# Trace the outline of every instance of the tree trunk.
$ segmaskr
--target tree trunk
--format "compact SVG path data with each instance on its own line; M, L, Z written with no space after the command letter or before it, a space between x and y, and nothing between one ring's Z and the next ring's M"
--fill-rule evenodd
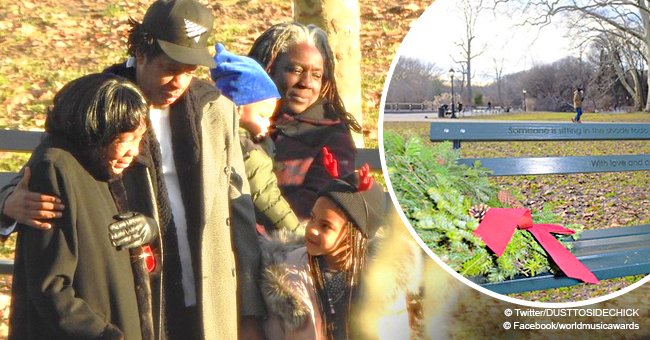
M495 104L502 106L504 105L502 97L503 85L503 66L504 60L502 57L500 61L493 59L495 66L495 77L497 88L497 101L499 101Z
M472 89L472 70L471 65L473 57L472 56L472 42L473 38L469 38L467 42L467 58L466 62L467 70L467 98L466 107L471 110L474 105L474 101Z
M643 51L646 58L646 63L650 63L650 14L648 14L648 5L647 0L638 0L639 10L640 8L639 15L641 18L641 23L643 26L643 35L644 49ZM650 112L650 90L648 90L645 107L642 111ZM650 86L650 77L647 77L648 86Z
M293 0L294 20L304 24L314 24L325 30L328 35L329 41L335 56L336 73L335 77L339 91L348 112L352 113L359 123L363 126L363 121L361 95L361 83L360 14L359 4L357 0ZM354 134L355 144L359 147L363 147L363 134Z

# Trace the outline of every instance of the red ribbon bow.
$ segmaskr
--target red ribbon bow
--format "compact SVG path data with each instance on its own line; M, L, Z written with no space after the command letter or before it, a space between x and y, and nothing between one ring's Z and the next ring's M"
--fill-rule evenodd
M563 272L569 277L589 283L598 283L599 281L593 273L559 242L551 233L571 235L574 231L558 225L546 224L534 224L529 210L524 208L489 208L478 227L474 232L497 256L501 256L514 234L516 229L521 229L529 231L535 238Z

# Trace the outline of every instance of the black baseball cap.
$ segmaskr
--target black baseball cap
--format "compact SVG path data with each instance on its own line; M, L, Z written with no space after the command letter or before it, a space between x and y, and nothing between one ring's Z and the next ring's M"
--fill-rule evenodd
M209 9L194 0L157 0L150 6L145 15L142 24L145 31L154 36L165 54L172 59L183 64L196 65L203 65L214 69L216 65L207 47L207 41L212 30L214 17Z

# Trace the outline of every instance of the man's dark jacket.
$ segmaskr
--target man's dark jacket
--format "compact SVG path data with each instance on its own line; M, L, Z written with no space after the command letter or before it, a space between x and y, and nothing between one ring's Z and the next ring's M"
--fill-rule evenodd
M195 276L197 296L197 304L201 305L201 256L200 252L203 232L200 228L205 225L205 207L202 201L204 190L226 190L226 188L204 188L202 183L201 130L203 108L222 97L218 90L210 83L194 78L188 89L170 108L170 124L172 128L173 153L187 222L187 230ZM157 212L163 234L163 293L166 327L173 339L177 335L187 335L186 330L174 328L174 320L181 318L174 313L183 310L184 302L176 234L162 173L160 147L151 129L142 141L141 154L123 176L132 209L153 216L155 212L146 203L152 195L156 196ZM246 194L230 200L230 223L219 227L230 228L236 263L239 316L264 316L265 312L264 304L258 286L260 275L260 252L255 231L254 209L250 195ZM135 81L135 68L127 67L123 64L117 64L104 71L113 73ZM143 187L141 179L145 170L153 179L154 193ZM241 191L243 179L237 174L232 174L230 178L231 185L238 186ZM240 147L238 142L231 147ZM158 292L154 286L154 295ZM204 314L199 309L199 315Z

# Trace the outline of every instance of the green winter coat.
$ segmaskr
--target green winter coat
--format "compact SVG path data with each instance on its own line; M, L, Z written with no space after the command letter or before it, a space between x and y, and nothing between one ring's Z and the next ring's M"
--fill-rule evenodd
M281 194L273 168L273 160L261 146L252 141L249 133L245 129L240 128L239 132L242 151L244 158L244 163L246 174L250 187L251 194L256 210L256 217L257 223L265 226L267 230L276 229L285 229L294 230L299 227L300 222L288 203Z

